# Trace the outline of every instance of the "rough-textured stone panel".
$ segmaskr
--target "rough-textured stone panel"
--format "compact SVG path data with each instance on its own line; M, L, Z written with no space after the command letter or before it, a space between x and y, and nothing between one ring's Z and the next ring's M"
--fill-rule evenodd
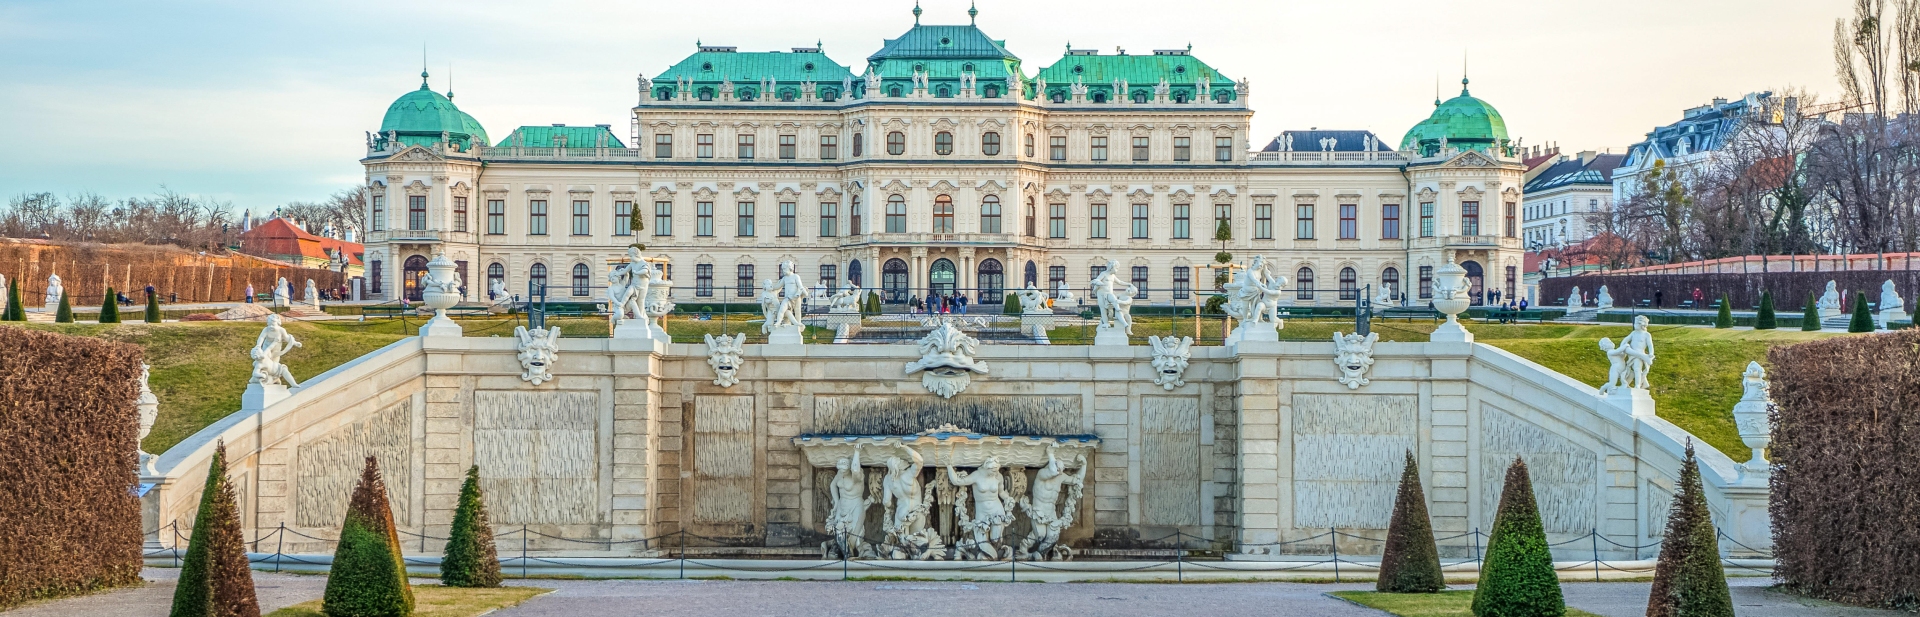
M693 430L693 469L696 486L693 508L694 520L705 523L752 523L752 494L755 459L753 444L753 400L751 396L700 396L695 399Z
M1194 398L1143 397L1141 412L1143 450L1141 460L1142 522L1152 525L1200 525L1200 417L1198 400Z
M1601 458L1594 452L1550 431L1491 405L1483 403L1480 428L1481 450L1480 490L1483 509L1489 519L1497 510L1507 468L1516 457L1523 458L1527 463L1545 530L1551 533L1586 533L1596 526L1595 509Z
M905 397L815 397L813 433L857 435L909 435L948 424L990 435L1077 435L1082 433L1081 397L1051 397L1033 396L994 398L960 397L944 399L929 395Z
M341 524L353 489L364 467L365 456L372 455L378 459L389 494L396 525L405 527L413 524L410 495L414 463L411 440L411 398L407 398L374 414L299 446L298 451L295 524L302 527L333 528Z
M1407 395L1334 395L1300 394L1294 398L1292 412L1294 495L1294 526L1301 528L1337 528L1384 529L1388 526L1406 451L1417 448L1418 424L1418 397Z
M598 407L596 391L555 391L483 391L475 393L474 459L479 468L491 518L498 524L589 524L601 521L598 499Z

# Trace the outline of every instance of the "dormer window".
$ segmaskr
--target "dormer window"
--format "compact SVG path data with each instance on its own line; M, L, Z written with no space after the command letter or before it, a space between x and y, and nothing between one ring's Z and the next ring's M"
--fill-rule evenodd
M962 71L969 73L974 72L975 69L973 63L965 63L962 67Z
M950 37L942 37L938 43L942 46L946 46L951 45L951 41Z
M902 97L902 88L898 85L894 85L889 87L888 92L890 97Z
M1143 104L1148 102L1148 93L1144 90L1136 90L1133 94L1133 102L1139 104Z
M999 98L999 90L997 85L992 85L990 84L984 88L984 92L983 96L986 98Z
M822 101L832 102L837 100L838 96L837 90L830 88L825 88L820 91L820 97Z
M1064 91L1060 90L1056 90L1051 93L1051 101L1054 103L1063 103L1066 99L1066 95Z
M948 86L942 85L936 89L936 96L940 98L947 98L951 96L951 92Z
M1106 93L1102 92L1096 92L1092 94L1092 102L1097 103L1105 103L1107 99Z
M924 64L920 63L913 64L913 71L917 73L918 72L924 72L925 68Z
M1225 104L1230 101L1231 94L1227 91L1223 89L1215 94L1215 99L1217 103Z
M1183 104L1188 102L1188 94L1183 91L1173 93L1173 98L1174 102Z
M698 90L698 99L702 101L712 101L714 98L714 92L712 88L708 87L703 87Z
M661 88L657 90L656 96L657 100L664 101L671 100L673 92L670 88Z
M809 72L814 71L815 66L812 62L804 63L803 70Z
M1179 74L1184 74L1187 68L1183 66L1185 65L1181 65L1174 68L1174 73Z
M752 101L756 100L757 96L756 92L752 89L744 88L739 90L739 94L738 99L744 101Z
M1077 65L1071 70L1075 74L1083 74L1084 70L1083 66Z
M703 64L701 68L703 72L711 72L713 69L713 65L709 62Z
M793 102L796 98L796 92L788 87L787 89L782 89L779 94L780 100L784 102Z

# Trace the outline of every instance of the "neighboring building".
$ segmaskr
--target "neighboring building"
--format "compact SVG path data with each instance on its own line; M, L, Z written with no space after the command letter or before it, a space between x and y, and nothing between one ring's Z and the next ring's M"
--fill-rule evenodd
M706 44L653 80L642 78L627 143L599 127L522 127L490 147L479 123L423 84L391 106L365 157L369 195L369 292L380 299L409 293L432 253L444 251L473 279L501 280L518 295L544 284L553 298L597 299L607 270L629 244L644 243L647 256L666 260L677 298L750 302L781 261L794 261L809 284L859 283L894 303L930 293L967 293L976 303L999 304L1006 289L1067 285L1080 290L1113 259L1142 290L1139 304L1188 305L1204 301L1218 220L1230 221L1237 260L1263 255L1298 289L1287 297L1300 304L1350 305L1367 284L1407 289L1411 303L1430 297L1431 271L1447 259L1459 260L1481 289L1512 295L1521 267L1518 214L1523 171L1497 110L1463 91L1410 131L1396 152L1366 131L1289 131L1252 153L1250 89L1181 48L1134 55L1074 50L1028 77L1021 59L973 25L920 25L874 52L858 74L814 47L762 53ZM627 220L640 207L646 231L629 236ZM476 300L491 283L468 285Z
M1523 208L1523 238L1528 249L1535 251L1551 247L1561 247L1593 237L1599 230L1590 228L1588 219L1593 214L1611 210L1613 202L1613 174L1627 156L1584 151L1573 157L1562 156L1546 166L1525 185Z
M364 276L363 257L365 249L361 244L317 235L308 232L284 218L273 218L253 226L239 235L240 252L285 262L299 267L318 268L341 272L343 264L348 277Z
M1713 99L1711 104L1685 110L1680 121L1656 128L1647 134L1646 140L1630 146L1620 168L1613 172L1613 197L1616 204L1628 200L1640 190L1645 174L1652 169L1656 161L1664 161L1668 168L1680 170L1683 175L1712 158L1725 145L1738 138L1740 132L1756 126L1751 120L1755 114L1764 113L1772 92L1756 92L1734 101L1722 98Z

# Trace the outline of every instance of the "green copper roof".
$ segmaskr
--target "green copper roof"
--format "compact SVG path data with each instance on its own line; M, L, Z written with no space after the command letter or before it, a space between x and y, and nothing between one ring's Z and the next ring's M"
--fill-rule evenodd
M1215 96L1224 93L1230 97L1234 96L1234 82L1209 65L1184 52L1157 52L1153 55L1091 55L1069 54L1039 72L1037 77L1046 80L1049 91L1065 91L1076 81L1086 84L1090 98L1097 92L1114 98L1112 91L1115 80L1125 80L1129 91L1121 96L1130 96L1135 92L1144 92L1150 98L1156 85L1163 79L1169 83L1171 95L1186 94L1190 100L1194 94L1195 86L1202 81L1208 82Z
M868 58L868 71L881 78L878 84L863 84L870 96L887 96L896 88L905 93L913 88L912 78L917 71L928 74L929 89L937 97L944 92L951 96L958 93L961 75L970 73L977 79L980 96L1007 91L1007 78L1025 79L1020 59L1005 48L1005 41L990 38L975 25L923 25L917 23L899 38L885 40L883 48Z
M1423 156L1435 154L1443 137L1452 146L1463 148L1481 148L1491 145L1507 146L1509 136L1502 116L1489 104L1470 95L1466 87L1468 81L1463 78L1461 95L1437 105L1430 117L1417 124L1407 132L1401 144L1401 150L1419 150Z
M670 98L680 79L690 79L698 86L714 86L729 79L735 86L737 95L743 96L750 90L757 96L758 82L768 78L776 80L781 88L792 87L797 94L801 82L811 81L823 88L831 87L837 90L844 78L854 77L849 68L834 62L823 53L816 51L782 52L738 52L729 47L702 46L701 50L677 63L654 80L653 90L657 96L663 89Z
M516 146L542 148L554 147L577 148L625 148L624 144L615 136L607 126L521 126L494 147L511 147ZM600 144L604 135L604 147Z
M881 50L868 57L868 62L873 63L894 59L932 59L945 58L1004 59L1019 60L1016 56L1006 49L1004 40L993 40L974 25L923 25L917 24L899 38L886 40Z
M464 148L474 140L485 143L487 138L484 128L471 116L459 110L449 98L430 90L426 82L427 74L423 71L421 88L403 95L390 105L382 121L380 129L382 140L390 132L398 132L401 142L408 145L420 145L438 142L443 132Z

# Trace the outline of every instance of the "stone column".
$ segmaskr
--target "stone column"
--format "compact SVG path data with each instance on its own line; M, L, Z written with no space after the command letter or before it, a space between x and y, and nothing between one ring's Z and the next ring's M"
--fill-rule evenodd
M659 358L652 352L661 348L648 341L621 341L611 346L614 378L613 427L612 540L617 541L645 538L665 532L655 510L658 504L650 489L652 484L665 477L655 472L661 463L657 454L662 434L660 396L653 384ZM679 409L667 410L677 418Z

